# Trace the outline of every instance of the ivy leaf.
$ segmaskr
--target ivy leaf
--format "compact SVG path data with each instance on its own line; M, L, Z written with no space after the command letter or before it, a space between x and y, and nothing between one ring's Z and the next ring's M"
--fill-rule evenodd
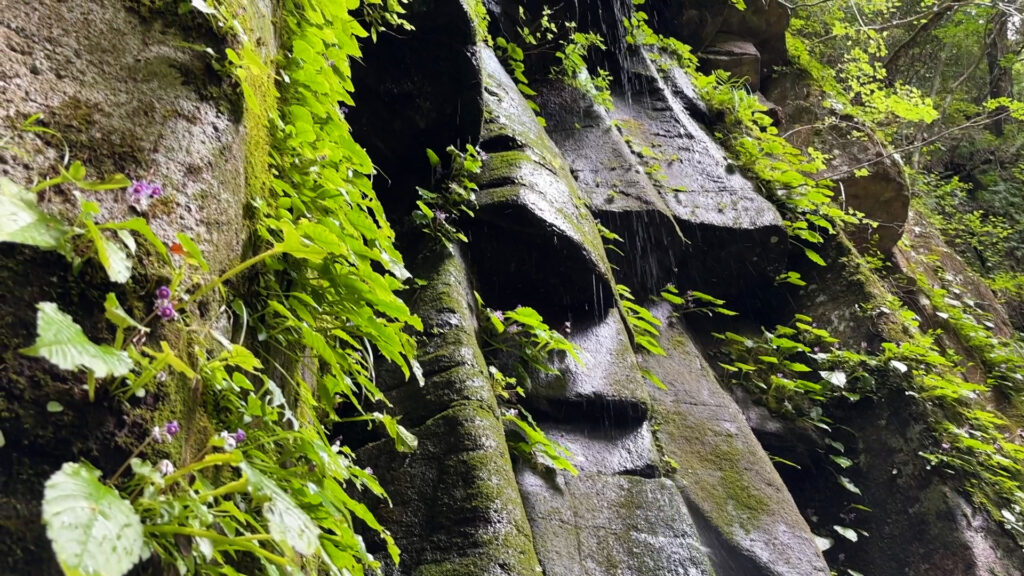
M40 209L34 193L6 178L0 178L0 242L10 242L34 246L45 249L57 249L67 232L67 228L60 222Z
M37 305L37 338L33 346L20 350L27 355L45 358L65 371L85 368L98 378L113 376L118 377L126 374L133 368L133 362L127 353L109 346L98 345L89 340L79 325L68 315L60 310L56 304L51 302L42 302Z
M69 576L121 576L133 568L147 551L143 536L143 526L133 507L114 490L99 481L100 472L88 464L67 462L46 481L42 506L42 519L55 554L65 574Z

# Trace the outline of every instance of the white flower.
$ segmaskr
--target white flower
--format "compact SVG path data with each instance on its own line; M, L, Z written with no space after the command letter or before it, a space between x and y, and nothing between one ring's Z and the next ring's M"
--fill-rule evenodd
M168 459L163 459L157 464L156 468L159 473L164 476L167 476L175 472L175 467Z
M218 436L223 439L223 449L226 451L230 451L234 450L237 446L237 442L234 436L223 430Z

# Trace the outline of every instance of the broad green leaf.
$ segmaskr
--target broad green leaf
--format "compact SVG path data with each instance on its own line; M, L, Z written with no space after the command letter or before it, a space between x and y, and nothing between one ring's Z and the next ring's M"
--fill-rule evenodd
M209 271L209 267L202 254L202 252L196 243L186 233L178 233L176 237L183 250L184 250L189 258L195 261L205 273Z
M856 532L852 529L842 526L834 525L833 529L841 535L853 542L858 542L858 536Z
M118 301L114 293L108 293L105 300L105 317L112 323L120 328L135 328L141 330L148 330L140 324L125 311Z
M243 461L240 467L243 473L249 477L251 491L257 496L268 499L262 508L267 519L269 532L276 541L302 555L308 556L320 551L319 528L305 512L295 504L291 497L270 478Z
M853 464L852 460L844 456L830 455L830 459L834 461L844 469L847 468Z
M169 255L166 247L149 226L145 218L137 217L121 222L108 223L98 226L101 229L109 229L119 231L132 231L141 235L161 256L166 262L170 263Z
M6 178L0 178L0 242L10 242L34 246L45 249L57 249L68 231L66 226L41 210L38 206L36 194Z
M87 464L68 462L45 483L42 507L42 519L58 562L67 576L122 576L137 564L146 552L142 523L132 506L120 496L118 492L99 481L100 472Z
M816 252L808 248L805 248L805 255L812 261L821 266L826 266L826 263L822 257Z
M216 10L213 9L208 3L203 0L191 0L191 6L200 12L205 14L214 15L216 14Z
M70 316L61 311L54 302L42 302L37 305L37 338L33 346L20 350L27 355L45 358L64 370L74 370L85 368L99 378L111 376L119 377L128 373L134 365L127 353L109 346L98 345L90 341L81 328Z
M836 386L842 388L846 386L847 378L845 371L818 371L822 378Z
M121 283L127 282L131 275L131 260L121 243L107 238L99 228L92 221L85 221L84 224L89 236L93 241L97 257L107 273L108 277L112 282Z
M861 495L861 492L857 486L849 479L843 476L839 476L838 479L839 483L846 489L851 492L856 494Z

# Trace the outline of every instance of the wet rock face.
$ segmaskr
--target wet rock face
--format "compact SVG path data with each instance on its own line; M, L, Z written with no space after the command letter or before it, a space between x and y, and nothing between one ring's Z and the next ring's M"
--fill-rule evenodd
M602 246L599 232L569 171L569 165L536 119L528 105L489 47L480 47L483 82L484 120L479 146L487 155L479 178L478 209L468 228L470 239L469 256L483 295L490 305L499 309L510 309L521 303L524 294L556 325L563 321L603 315L614 299L611 283L611 269Z
M784 267L786 244L781 218L771 204L759 195L753 184L742 176L700 122L702 106L684 72L670 65L659 73L642 52L632 59L637 63L631 74L643 89L632 94L621 89L613 93L614 111L605 111L574 90L552 82L539 87L538 101L548 122L548 132L565 155L596 219L624 239L627 252L607 251L620 281L643 294L654 294L670 283L731 298L742 298L755 287L773 279Z

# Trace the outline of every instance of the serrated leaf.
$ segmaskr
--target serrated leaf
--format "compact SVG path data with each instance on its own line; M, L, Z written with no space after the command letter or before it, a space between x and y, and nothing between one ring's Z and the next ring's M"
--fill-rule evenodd
M67 233L67 226L41 210L38 206L36 194L6 178L0 178L0 242L10 242L34 246L45 249L56 249Z
M816 252L808 248L805 248L805 255L812 261L821 266L826 266L826 263L822 257Z
M98 345L89 340L79 325L68 315L61 311L54 302L42 302L37 305L37 338L33 346L20 350L27 355L45 358L65 371L83 368L90 371L98 378L113 376L118 377L126 374L133 368L133 362L127 353L109 346Z
M140 561L146 550L142 524L133 507L114 490L99 481L100 472L87 464L68 462L46 481L42 506L43 523L57 559L67 576L123 576Z

